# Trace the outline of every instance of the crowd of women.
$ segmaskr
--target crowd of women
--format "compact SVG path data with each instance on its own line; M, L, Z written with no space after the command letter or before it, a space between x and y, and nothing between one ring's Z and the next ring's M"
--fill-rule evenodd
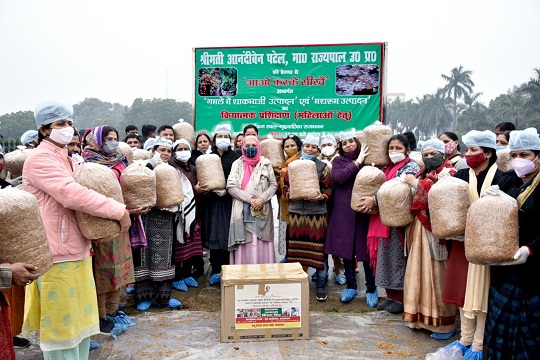
M143 145L154 154L144 165L152 170L164 162L176 168L184 195L183 203L171 208L126 209L125 205L76 183L73 174L83 161L107 165L119 180L128 162L118 151L119 131L107 125L86 129L81 137L73 127L71 106L49 101L36 107L37 145L25 161L21 187L37 197L54 261L52 269L36 279L31 264L5 264L0 269L12 276L15 283L26 286L26 306L23 333L40 330L40 345L46 359L88 357L91 336L100 332L111 332L117 324L134 325L133 321L119 309L120 289L124 287L135 294L137 309L144 311L152 306L182 308L182 303L172 297L172 290L186 291L199 285L196 278L203 273L203 246L210 252L209 284L220 284L222 265L276 262L275 247L287 262L299 262L306 270L313 267L317 301L326 301L330 255L334 265L334 281L345 286L340 298L346 304L359 295L357 273L362 262L367 306L402 316L410 329L428 329L435 339L449 340L457 330L456 315L460 314L461 338L447 346L458 347L466 359L481 359L484 353L494 359L535 358L540 350L540 284L533 277L539 273L540 232L536 223L540 210L540 140L536 128L496 135L490 131L472 131L460 138L467 149L462 156L457 135L449 131L423 143L420 150L423 167L411 159L411 150L417 147L413 134L394 134L386 145L391 164L382 170L387 181L397 178L409 185L414 196L410 211L415 216L411 224L403 228L385 226L380 217L378 196L363 197L357 209L350 208L354 182L370 149L359 141L355 131L342 131L339 137L307 135L303 140L292 133L281 141L286 163L274 169L269 159L263 156L257 127L249 124L234 140L230 124L217 124L212 135L198 134L194 150L187 139L175 139L171 125L160 126L155 139L148 138ZM463 238L436 239L431 231L428 194L441 176L454 176L468 183L471 203L486 194L506 193L519 202L519 249L512 262L490 267L470 264L465 256ZM318 180L318 190L310 199L291 199L290 163L297 161L314 161ZM98 242L85 239L78 229L75 211L120 221L121 233ZM208 152L219 156L227 188L211 191L198 181L195 160ZM6 331L5 309L2 305L0 351L4 358L14 358L11 331ZM504 173L497 169L497 150L504 146L511 150L512 170ZM277 243L274 247L274 219L271 198L278 195ZM385 289L386 301L379 303L379 288ZM12 280L0 282L4 288L10 288Z

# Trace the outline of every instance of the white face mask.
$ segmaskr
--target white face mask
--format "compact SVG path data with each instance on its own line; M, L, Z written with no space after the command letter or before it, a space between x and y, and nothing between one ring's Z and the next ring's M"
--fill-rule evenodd
M66 145L70 143L74 135L74 132L73 127L69 126L61 129L52 129L51 133L49 136L50 139L62 145Z
M229 139L227 138L220 138L216 139L216 145L219 149L224 150L228 149L229 148L231 143Z
M398 163L402 161L406 158L406 155L404 153L398 152L390 152L389 155L390 159L394 164Z
M326 147L322 148L321 152L323 155L328 157L333 155L335 153L335 149L331 146L324 146Z
M138 150L138 147L131 147L132 151Z
M184 151L179 151L175 152L176 158L180 161L185 163L186 162L190 159L191 155L191 152L188 150L182 150Z

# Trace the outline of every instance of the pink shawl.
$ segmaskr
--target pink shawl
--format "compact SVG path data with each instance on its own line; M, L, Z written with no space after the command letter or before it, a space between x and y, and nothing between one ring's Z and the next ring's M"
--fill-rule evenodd
M254 136L247 136L242 139L241 145L244 171L244 176L242 180L242 190L246 190L245 189L253 173L255 167L258 163L260 159L261 155L261 147L260 142L258 138ZM254 138L257 142L257 153L255 157L251 158L247 157L245 153L244 144L246 139Z

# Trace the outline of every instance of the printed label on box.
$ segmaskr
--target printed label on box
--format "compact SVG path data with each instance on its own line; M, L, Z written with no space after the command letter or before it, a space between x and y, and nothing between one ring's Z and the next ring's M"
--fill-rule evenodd
M291 284L268 284L263 287L262 285L244 285L240 287L235 286L235 329L242 329L265 328L292 328L301 327L301 283L293 283Z

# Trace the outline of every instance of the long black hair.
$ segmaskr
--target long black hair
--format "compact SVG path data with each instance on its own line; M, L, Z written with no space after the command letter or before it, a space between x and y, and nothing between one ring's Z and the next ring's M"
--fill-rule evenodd
M453 132L445 132L440 135L439 134L439 139L443 134L445 135L450 138L450 139L454 141L458 141L457 148L458 152L461 152L460 144L459 143L459 139L457 135Z
M282 147L284 150L285 144L285 142L290 139L294 141L296 144L299 152L301 150L302 146L302 142L300 138L297 135L291 134L282 139Z

